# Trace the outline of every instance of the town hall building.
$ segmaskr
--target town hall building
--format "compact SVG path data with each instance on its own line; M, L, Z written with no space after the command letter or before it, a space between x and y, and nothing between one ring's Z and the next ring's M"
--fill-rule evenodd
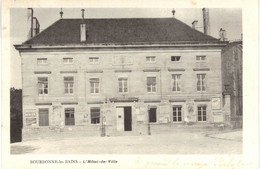
M50 136L61 132L82 135L98 135L107 136L131 134L149 134L158 128L165 129L177 128L186 125L192 125L196 127L210 126L225 122L225 112L223 108L226 102L222 94L221 50L226 43L197 30L175 18L135 18L87 19L83 17L79 19L60 19L44 30L39 33L39 22L33 16L33 9L28 9L31 13L32 22L31 37L23 43L15 46L21 55L22 73L23 105L23 140L38 137Z

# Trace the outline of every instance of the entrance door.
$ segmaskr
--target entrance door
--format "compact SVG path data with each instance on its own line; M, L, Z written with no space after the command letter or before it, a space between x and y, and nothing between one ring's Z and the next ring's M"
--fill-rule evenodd
M124 130L127 131L132 131L132 116L131 107L124 107Z
M156 108L150 108L149 111L149 122L156 122Z
M74 110L74 108L66 108L65 111L65 125L75 125Z
M39 126L49 126L49 109L39 109Z
M116 108L117 120L117 131L124 131L124 107L118 107Z

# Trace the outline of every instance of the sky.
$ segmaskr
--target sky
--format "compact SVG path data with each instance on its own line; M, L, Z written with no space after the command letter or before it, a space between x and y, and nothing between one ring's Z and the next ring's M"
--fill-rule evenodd
M10 64L11 72L11 87L21 88L21 60L18 51L12 46L15 44L20 44L26 40L27 40L27 35L29 31L27 27L27 8L12 8L10 12L10 24L11 56L11 66ZM241 39L242 29L242 10L235 8L209 8L210 35L216 38L219 38L219 31L221 27L226 31L227 35L227 39L231 41ZM172 8L85 8L85 18L163 18L172 17ZM60 19L60 8L34 8L34 16L39 20L40 26L40 31L41 31L48 27L56 21ZM198 24L197 26L199 31L202 31L203 24L202 15L202 8L191 8L187 9L175 8L175 18L191 26L191 24L194 20L198 20ZM63 8L63 18L81 18L81 9L79 8L69 9L71 8Z

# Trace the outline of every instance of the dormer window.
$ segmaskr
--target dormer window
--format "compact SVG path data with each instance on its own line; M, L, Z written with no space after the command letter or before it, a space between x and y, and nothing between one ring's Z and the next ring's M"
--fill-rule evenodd
M179 62L181 57L182 56L171 56L171 61L174 62Z
M86 40L86 24L80 24L80 40L81 42L85 42Z

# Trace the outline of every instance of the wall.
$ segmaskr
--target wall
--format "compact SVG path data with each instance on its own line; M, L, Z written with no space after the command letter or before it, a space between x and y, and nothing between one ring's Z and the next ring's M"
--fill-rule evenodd
M158 106L158 116L157 123L170 123L172 118L171 110L173 105L182 105L183 109L183 120L188 114L188 105L192 106L194 110L190 113L191 121L197 122L197 115L196 113L198 105L207 105L207 122L219 122L223 121L223 115L221 112L222 102L221 61L221 55L220 50L213 49L205 50L196 49L192 50L149 50L141 49L129 51L123 50L109 51L55 52L33 52L21 53L22 60L23 107L24 113L29 110L38 120L38 110L41 106L49 108L49 112L50 126L60 126L64 125L64 107L75 107L75 126L91 126L99 130L99 125L90 125L90 107L99 107L103 110L102 103L107 101L110 105L109 98L128 98L135 97L139 99L138 103L131 103L131 106L138 108L137 114L133 108L135 122L139 118L145 118L140 122L136 122L135 126L141 124L146 125L147 115L147 106L153 104ZM40 75L48 77L49 89L49 94L46 96L38 96L37 79ZM65 95L63 77L66 76L74 76L74 95ZM199 73L206 74L206 92L197 92L196 80ZM100 94L90 94L90 87L89 78L100 78ZM118 93L118 77L128 77L128 92L124 94ZM181 92L172 92L172 74L181 74ZM147 76L156 76L156 92L152 93L147 93L146 80ZM124 56L128 58L133 58L131 64L125 65L121 65L115 64L115 57ZM212 98L216 98L220 99L220 107L213 111L211 104ZM196 62L196 55L206 55L206 60L202 63ZM156 56L156 63L146 63L146 56ZM47 65L37 65L37 58L47 58ZM63 58L72 57L74 60L73 64L63 64ZM89 57L99 57L99 64L90 64ZM171 56L181 56L180 62L171 62ZM143 117L137 117L140 109L142 109ZM36 124L28 127L38 128L38 122L36 119ZM111 131L115 131L115 124L111 125ZM110 108L111 114L113 115L114 108ZM115 121L115 117L111 117L110 121ZM24 120L24 128L28 128ZM145 131L144 128L139 131ZM168 122L164 120L168 118Z

